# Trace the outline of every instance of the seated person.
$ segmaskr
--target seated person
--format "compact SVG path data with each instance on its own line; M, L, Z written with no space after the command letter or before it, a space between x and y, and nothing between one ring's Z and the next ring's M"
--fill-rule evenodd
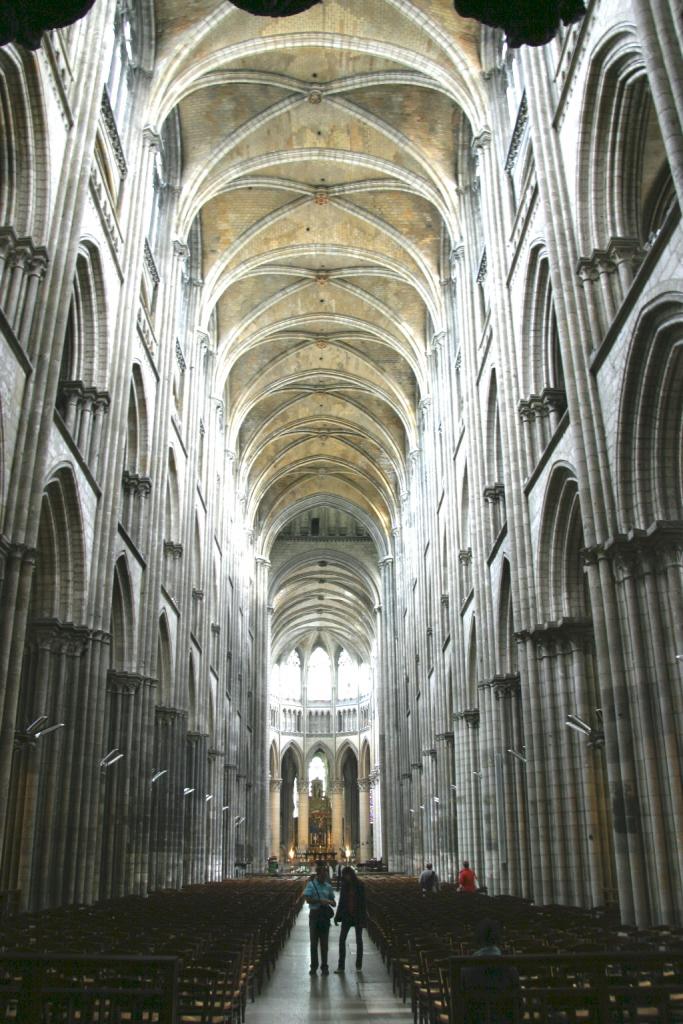
M460 989L464 1007L464 1020L469 1024L512 1024L520 1019L519 1008L519 976L516 968L502 963L462 968L460 976ZM484 918L475 927L475 938L479 947L473 956L502 957L500 945L502 930L500 922Z

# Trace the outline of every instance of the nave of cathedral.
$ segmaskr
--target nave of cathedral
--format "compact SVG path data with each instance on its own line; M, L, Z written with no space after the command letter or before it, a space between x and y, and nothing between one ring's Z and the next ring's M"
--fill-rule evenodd
M511 48L501 32L455 13L452 0L326 0L290 17L255 16L223 0L97 0L85 18L43 35L40 47L0 46L0 909L3 915L83 905L302 866L322 857L417 875L427 861L449 882L466 858L491 895L617 914L626 926L683 926L683 154L683 18L676 0L593 0L545 46Z

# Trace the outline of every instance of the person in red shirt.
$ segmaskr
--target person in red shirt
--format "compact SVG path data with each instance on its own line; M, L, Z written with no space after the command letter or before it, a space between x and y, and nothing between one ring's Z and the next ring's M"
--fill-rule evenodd
M468 861L464 861L463 866L458 875L458 888L460 892L473 893L477 892L476 876L474 872L470 867Z

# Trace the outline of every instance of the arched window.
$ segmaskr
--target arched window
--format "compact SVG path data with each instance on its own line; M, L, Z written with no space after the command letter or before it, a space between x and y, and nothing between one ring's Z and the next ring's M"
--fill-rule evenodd
M355 662L352 660L347 651L343 650L339 656L338 665L338 685L337 690L338 698L342 700L358 698L358 668Z
M301 696L301 665L299 655L294 649L285 662L280 664L279 682L281 698L289 700L300 700Z
M362 662L359 667L358 678L358 686L359 696L366 696L370 694L372 685L372 678L370 666L367 662Z
M134 74L137 63L139 28L137 18L136 5L119 0L116 6L115 18L112 28L114 39L111 62L106 86L111 106L119 128L124 129L129 100L134 84Z
M327 792L328 772L327 766L324 760L320 755L316 755L310 760L308 772L309 794L313 783L316 779L322 781L322 789L323 795Z
M328 654L320 647L316 647L309 660L307 678L307 692L309 700L320 701L330 700L332 693L332 678L330 660Z

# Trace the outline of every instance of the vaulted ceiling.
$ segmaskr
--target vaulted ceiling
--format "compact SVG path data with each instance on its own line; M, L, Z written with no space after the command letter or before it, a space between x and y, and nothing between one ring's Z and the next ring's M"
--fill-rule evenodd
M256 17L217 0L163 0L157 7L157 69L152 90L159 123L177 107L182 133L183 165L179 234L186 234L199 215L203 250L204 323L215 313L219 335L214 394L224 394L229 447L235 451L238 488L262 553L269 556L287 519L309 506L345 509L375 538L375 559L388 552L407 482L407 453L418 445L418 404L429 392L428 354L433 335L445 329L443 258L459 236L455 145L466 122L475 132L482 124L484 104L478 58L479 25L454 13L451 0L329 0L293 18ZM288 601L272 601L287 614L273 624L277 636L291 619L288 639L332 627L299 564L277 584ZM376 595L330 555L323 577L338 596L337 607L368 638Z

